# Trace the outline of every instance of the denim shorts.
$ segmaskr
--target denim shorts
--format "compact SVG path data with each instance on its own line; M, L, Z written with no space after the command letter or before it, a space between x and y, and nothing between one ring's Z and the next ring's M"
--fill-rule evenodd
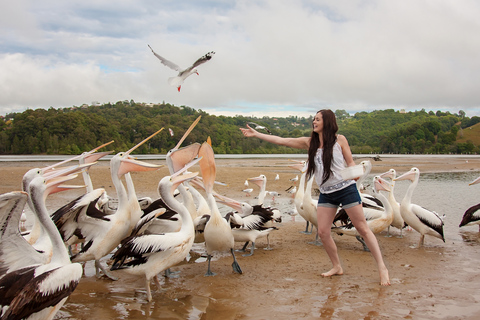
M320 207L336 208L340 206L345 209L347 209L362 203L360 195L355 183L345 188L331 193L320 193L317 206Z

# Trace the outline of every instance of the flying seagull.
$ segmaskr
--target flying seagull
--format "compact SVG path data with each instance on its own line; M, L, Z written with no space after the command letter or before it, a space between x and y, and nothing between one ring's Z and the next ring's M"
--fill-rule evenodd
M264 130L268 132L270 134L272 134L270 130L267 127L259 125L259 124L252 122L248 122L249 125L251 125L255 126L255 130Z
M215 53L214 51L209 52L195 61L191 66L187 68L182 70L179 66L172 62L166 59L159 55L148 45L148 46L156 57L160 60L162 64L178 72L178 75L175 77L170 77L167 82L172 86L176 87L180 93L181 86L187 77L195 73L198 75L197 69L196 68L200 65L210 60Z

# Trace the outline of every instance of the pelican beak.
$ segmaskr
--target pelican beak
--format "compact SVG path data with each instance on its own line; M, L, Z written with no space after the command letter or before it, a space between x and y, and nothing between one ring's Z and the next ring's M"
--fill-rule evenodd
M480 183L480 177L479 177L470 183L469 184L469 185L473 185L479 183Z
M380 191L380 190L389 192L392 190L390 189L391 185L387 181L379 176L375 176L374 181L375 186L375 190Z
M261 187L264 181L259 175L258 177L250 178L247 179L247 180L252 182L258 186Z

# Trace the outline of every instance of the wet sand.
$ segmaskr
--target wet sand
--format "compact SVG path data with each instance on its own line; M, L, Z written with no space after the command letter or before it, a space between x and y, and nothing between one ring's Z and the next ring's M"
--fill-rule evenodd
M477 226L465 228L461 233L465 245L458 246L448 237L445 243L436 238L426 236L426 246L422 248L411 248L418 242L419 236L415 231L404 231L404 238L398 238L399 230L393 229L393 237L385 237L385 232L377 235L390 275L392 286L381 288L374 261L370 253L363 251L359 242L351 237L334 235L345 274L324 279L319 275L331 267L323 248L310 243L314 240L314 235L303 234L305 223L297 214L294 220L288 213L293 211L294 205L290 196L283 191L293 184L288 180L298 174L287 166L291 163L286 159L253 159L243 160L217 159L217 180L229 185L216 187L217 192L242 201L255 201L243 192L245 179L263 174L267 176L267 189L278 191L282 195L272 203L284 213L283 221L270 236L270 245L274 250L265 250L266 239L259 240L253 256L245 257L237 252L237 259L243 271L241 275L232 273L231 255L225 255L212 262L212 270L218 274L214 277L204 277L208 265L200 261L201 245L197 245L189 261L172 269L180 272L177 278L161 278L162 288L160 292L153 292L153 302L147 303L143 280L119 272L120 281L95 278L92 262L87 263L84 277L55 319L317 319L477 319L480 315L480 237ZM480 173L480 157L466 160L460 157L444 159L438 158L411 161L403 157L373 161L372 173L382 173L393 167L399 172L405 172L415 165L423 172L474 171ZM2 180L0 193L18 190L22 176L28 169L45 165L42 163L2 163L0 170ZM156 197L158 180L166 174L166 168L153 173L137 173L132 176L139 196ZM104 187L111 196L115 194L109 174L108 162L101 162L90 169L94 187ZM55 208L74 198L76 190L53 195L47 200L50 207ZM279 181L273 180L277 173L281 176ZM254 195L258 193L258 188L254 186ZM237 243L238 250L244 244Z

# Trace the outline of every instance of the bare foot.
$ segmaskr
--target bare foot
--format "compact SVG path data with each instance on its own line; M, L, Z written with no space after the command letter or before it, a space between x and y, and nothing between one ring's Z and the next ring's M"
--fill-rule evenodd
M343 271L342 267L333 267L330 271L320 274L324 277L329 277L335 275L343 275Z
M387 269L385 268L381 270L380 271L380 284L383 286L388 286L390 285L389 274Z

